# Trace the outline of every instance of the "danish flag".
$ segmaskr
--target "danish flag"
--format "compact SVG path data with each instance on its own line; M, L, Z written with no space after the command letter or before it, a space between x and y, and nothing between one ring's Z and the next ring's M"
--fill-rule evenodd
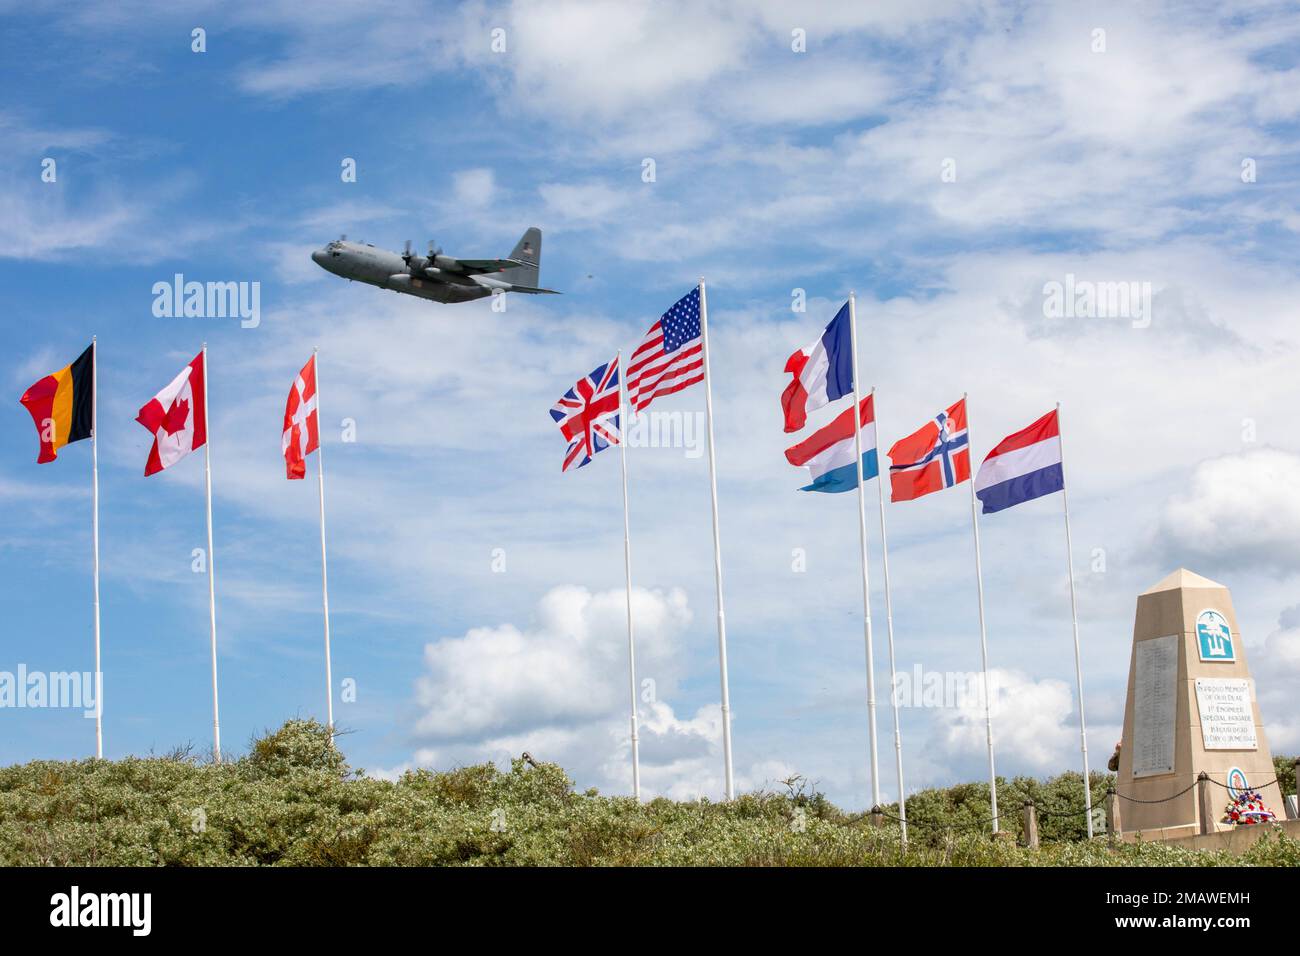
M288 479L303 479L305 475L305 457L319 448L319 430L316 379L316 358L314 353L296 379L289 393L284 418L282 445Z

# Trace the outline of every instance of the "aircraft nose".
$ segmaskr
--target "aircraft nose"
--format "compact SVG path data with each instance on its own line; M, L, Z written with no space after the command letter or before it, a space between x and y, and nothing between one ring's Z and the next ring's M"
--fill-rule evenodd
M312 260L317 264L323 267L325 263L326 254L324 250L314 250L311 255Z

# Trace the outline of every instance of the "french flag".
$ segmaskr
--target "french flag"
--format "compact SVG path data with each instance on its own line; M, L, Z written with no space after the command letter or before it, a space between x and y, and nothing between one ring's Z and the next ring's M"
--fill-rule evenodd
M786 450L785 455L791 465L808 467L813 482L799 490L807 491L837 493L851 491L857 488L858 483L853 426L853 408L846 409L831 422L800 443ZM873 396L869 395L861 401L860 412L863 480L869 480L878 476L878 461Z
M793 379L782 393L781 402L785 420L784 430L788 433L799 431L805 426L808 412L819 408L853 393L851 338L848 304L846 303L817 340L791 355L784 370L792 374Z
M1053 410L1022 430L1007 437L990 452L981 466L975 480L975 493L982 503L982 514L994 513L1035 498L1062 491L1064 482L1057 410Z

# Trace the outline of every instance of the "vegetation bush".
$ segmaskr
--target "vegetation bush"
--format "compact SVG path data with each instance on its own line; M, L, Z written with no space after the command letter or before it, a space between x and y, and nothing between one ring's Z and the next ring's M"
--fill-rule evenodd
M873 826L867 814L844 813L800 777L787 781L786 792L749 793L728 804L657 799L640 805L630 798L576 792L560 766L519 759L505 772L488 763L441 772L413 771L392 782L351 772L321 724L296 719L252 742L248 755L220 764L198 761L187 748L162 756L111 761L38 761L0 769L0 865L477 865L1015 866L1300 865L1300 841L1272 833L1239 858L1145 842L1111 847L1103 840L1085 841L1081 816L1040 818L1041 847L1034 851L988 836L987 785L972 784L920 792L908 800L910 846L903 852L895 825ZM1019 831L1019 805L1030 797L1044 810L1072 811L1082 805L1079 774L1064 774L1046 781L1018 778L998 783L1004 830ZM1100 806L1109 777L1098 773L1092 780L1094 800Z

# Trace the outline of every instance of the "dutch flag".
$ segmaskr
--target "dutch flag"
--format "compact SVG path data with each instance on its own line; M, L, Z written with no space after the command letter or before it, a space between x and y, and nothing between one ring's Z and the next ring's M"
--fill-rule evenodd
M854 490L858 485L853 426L853 408L846 409L831 422L800 443L786 450L785 455L791 465L808 467L813 482L799 490L836 493ZM873 396L869 395L861 401L860 409L863 480L869 480L878 476L878 461Z
M990 452L981 466L975 480L975 493L982 503L982 514L997 512L1032 499L1063 490L1064 482L1057 410L1053 410L1022 430L1007 437Z
M782 393L781 402L785 420L784 430L788 433L799 431L805 426L808 412L819 408L853 393L851 339L848 304L846 303L817 340L791 355L784 369L794 377Z

